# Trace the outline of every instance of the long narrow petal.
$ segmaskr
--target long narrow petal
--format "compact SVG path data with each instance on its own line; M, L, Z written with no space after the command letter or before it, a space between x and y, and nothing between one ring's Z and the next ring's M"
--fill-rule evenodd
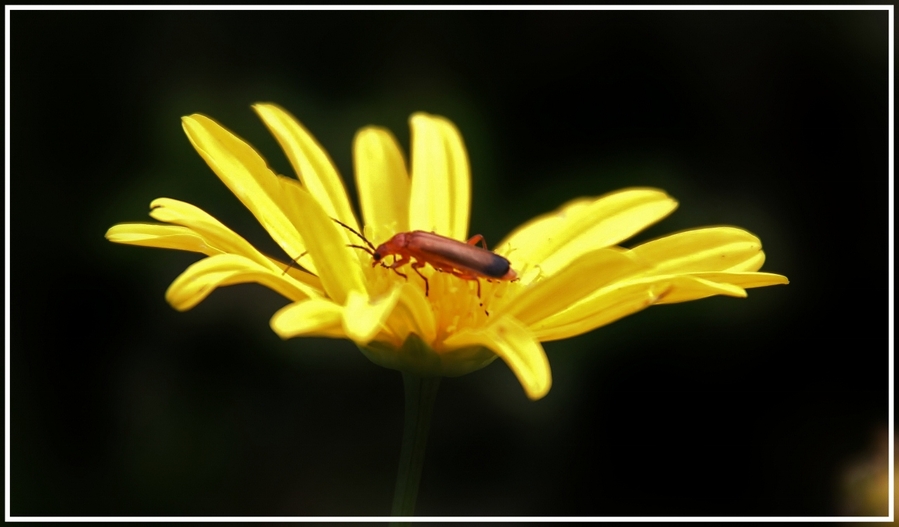
M305 251L305 245L294 224L299 218L290 218L285 214L282 199L282 185L278 177L269 168L262 157L244 141L208 117L198 114L182 118L182 125L189 139L197 151L218 176L251 212L288 255L298 255Z
M162 222L185 226L197 233L208 243L224 253L237 254L243 255L260 264L273 270L278 269L264 255L243 238L201 209L189 203L167 198L158 198L151 203L151 217Z
M323 287L329 297L339 304L344 305L349 291L367 292L365 278L357 252L361 252L346 246L345 230L336 224L309 193L298 187L284 187L289 193L289 207L296 207L295 214L302 212L304 219L297 227L308 248L308 257L312 259Z
M301 336L320 336L336 338L345 338L342 322L343 316L343 308L330 300L319 298L313 298L306 300L299 301L284 307L275 313L270 321L271 328L283 339Z
M410 215L410 229L430 231L462 241L466 240L470 210L470 172L467 153L460 134L453 124L444 118L416 112L410 119L412 134L411 170L412 176Z
M734 285L717 283L690 276L674 276L670 275L645 278L628 282L617 283L598 291L593 295L555 315L536 322L529 327L541 341L564 339L587 332L610 323L655 304L668 303L672 300L679 301L692 300L717 295L745 297L747 293L741 288Z
M294 301L310 297L317 297L318 293L306 285L274 272L243 256L230 254L221 254L204 258L190 266L171 284L166 293L166 299L174 308L180 311L189 310L208 296L215 288L234 284L255 282L266 286Z
M125 223L115 225L108 230L105 236L108 240L117 243L168 249L173 249L196 252L208 255L221 254L222 251L209 245L202 237L186 227L170 225L135 223Z
M633 275L642 269L640 262L636 260L626 251L607 248L592 251L583 255L557 273L546 278L527 284L499 310L498 315L511 315L528 325L567 309L573 304L592 294L597 290L625 276Z
M383 242L395 233L409 231L410 181L400 148L392 134L385 129L374 127L367 127L357 133L354 140L354 152L355 174L364 223L371 229L370 235L376 242Z
M358 225L350 204L345 187L332 161L326 152L315 139L300 123L296 118L279 106L269 103L260 103L252 106L284 150L300 181L326 212L329 217L335 218L358 230Z
M548 360L542 347L532 333L523 325L512 317L504 317L491 325L480 329L460 332L447 339L445 344L448 348L481 345L493 351L505 361L515 374L530 399L535 400L542 398L549 391L551 384L551 374Z
M270 257L266 257L275 268L280 269L281 275L288 275L295 280L299 281L314 289L320 296L324 296L325 292L320 279L315 275L310 273L307 266L311 263L311 259L302 262L302 264L296 262L286 263Z
M176 225L126 223L116 225L109 229L105 237L113 242L118 243L158 248L182 250L200 253L211 256L225 253L208 240L187 227ZM282 273L312 288L320 295L324 295L324 291L318 277L308 272L302 271L293 265L289 265L270 257L264 256L270 269L280 269ZM302 263L309 265L308 261Z
M751 272L700 272L683 275L708 283L713 283L720 287L743 289L788 284L789 280L785 276L771 273ZM721 293L706 291L698 288L691 290L682 290L674 294L668 295L659 300L658 304L668 304L694 300ZM744 295L729 295L733 296L746 296Z
M552 274L587 252L600 248L612 246L630 237L671 213L677 206L677 202L661 190L642 188L633 188L615 192L593 199L580 199L569 202L553 212L536 218L519 227L497 246L496 252L505 256L512 262L514 268L521 272L526 264L539 265L544 274Z
M761 242L756 236L742 229L731 227L710 227L680 232L647 242L633 248L634 254L653 264L651 274L660 274L730 270L736 268L742 271L756 271L765 260L761 253Z

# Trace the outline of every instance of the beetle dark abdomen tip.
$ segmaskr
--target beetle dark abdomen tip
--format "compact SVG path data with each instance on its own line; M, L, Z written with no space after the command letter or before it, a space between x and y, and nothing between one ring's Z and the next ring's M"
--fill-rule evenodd
M495 278L502 278L508 273L510 266L509 261L501 257L494 255L496 256L490 264L483 267L482 271L484 275Z

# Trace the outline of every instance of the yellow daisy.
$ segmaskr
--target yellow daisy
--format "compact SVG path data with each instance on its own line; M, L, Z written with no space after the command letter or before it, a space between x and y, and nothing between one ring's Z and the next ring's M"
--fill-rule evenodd
M351 339L374 363L423 377L458 376L481 368L500 356L514 372L531 400L543 397L552 385L549 363L540 342L574 337L655 304L682 302L717 295L745 297L747 288L789 283L783 275L759 272L765 257L758 237L735 227L711 227L677 233L627 249L617 245L672 212L678 203L661 190L635 187L592 198L580 198L520 226L492 250L509 261L518 278L513 281L466 280L426 265L420 269L430 287L413 271L406 279L384 266L372 266L372 255L353 246L363 242L335 219L378 245L398 233L420 230L462 241L469 239L470 173L466 149L456 127L445 118L416 112L411 118L411 160L408 166L396 139L385 129L370 126L359 131L354 141L355 174L364 224L358 223L341 179L326 152L296 119L275 104L258 104L253 107L285 151L299 179L276 175L250 145L208 117L197 114L183 118L183 127L191 143L219 177L264 226L288 258L270 258L203 210L181 201L162 197L152 202L150 215L162 224L126 223L111 227L105 237L114 242L205 253L170 285L165 297L176 310L191 309L219 286L256 282L271 288L292 302L273 315L270 326L280 337L319 336Z

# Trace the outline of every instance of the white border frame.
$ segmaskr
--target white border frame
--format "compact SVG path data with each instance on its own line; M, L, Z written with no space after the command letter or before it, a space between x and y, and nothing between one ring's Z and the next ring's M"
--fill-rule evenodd
M469 521L486 522L527 521L543 522L548 521L582 522L587 521L642 522L651 521L692 522L892 522L894 518L895 477L894 397L894 151L894 7L890 5L729 5L725 6L703 5L640 5L592 6L570 5L557 6L539 5L514 6L500 5L461 6L455 5L410 5L357 6L353 5L273 6L112 6L102 5L64 6L44 5L26 6L6 5L5 10L5 216L5 266L4 270L5 300L5 521L70 522L156 521L203 522L213 521L220 522L254 521L259 522L309 521L324 522L359 522L364 521L393 522L401 521L422 522ZM889 446L889 515L885 517L592 517L347 517L38 517L10 516L10 246L10 44L10 17L13 10L91 10L108 11L131 10L190 10L194 11L249 10L457 10L461 11L502 10L534 11L539 10L572 11L604 10L655 11L765 11L788 10L811 11L854 11L883 10L889 12L889 102L889 147L888 170L889 206L888 247L889 322L888 338L889 390L888 412Z

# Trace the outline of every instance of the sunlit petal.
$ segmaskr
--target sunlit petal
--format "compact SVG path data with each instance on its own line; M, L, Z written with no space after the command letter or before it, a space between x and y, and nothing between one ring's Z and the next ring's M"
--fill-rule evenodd
M288 255L299 255L305 250L305 245L292 220L285 212L285 208L281 200L282 188L279 178L269 169L264 160L255 150L242 140L208 117L198 114L182 118L182 125L189 139L197 151L218 176L251 212Z
M597 290L622 277L633 275L642 269L641 263L632 257L628 252L609 248L596 250L585 254L555 274L544 279L534 281L521 288L497 314L513 316L527 325L533 324L542 319L569 308L573 304Z
M125 223L113 226L106 232L106 238L110 241L117 243L150 247L181 250L202 253L208 255L221 254L220 250L210 246L203 238L188 228L174 225L147 224L139 223Z
M386 130L374 127L368 127L359 131L354 140L354 152L355 174L362 212L365 223L371 230L369 234L378 244L396 233L409 231L410 181L400 148L392 134Z
M470 210L470 172L467 154L461 136L455 126L444 118L416 112L410 119L412 134L411 170L412 174L411 190L410 229L434 232L461 241L466 240Z
M186 270L171 284L166 293L166 299L174 308L180 311L189 310L208 296L215 288L234 284L255 282L269 287L289 299L296 300L312 297L317 297L318 293L307 286L288 277L280 275L241 255L221 254L208 257L193 264Z
M739 266L741 271L757 270L765 260L758 257L761 252L761 243L757 237L744 230L732 227L710 227L676 233L636 246L632 250L637 256L653 264L652 274L684 273L698 271L725 271Z
M301 189L293 189L291 196L291 205L303 213L305 220L297 226L308 247L308 256L314 262L323 286L329 297L339 304L345 304L349 291L356 291L362 293L367 292L365 275L354 249L347 247L342 228L337 225L324 211L310 194Z
M222 247L233 247L240 244L233 242L223 241L221 236L214 237L202 236L192 229L181 225L146 224L140 223L127 223L116 225L109 229L105 237L111 241L117 243L158 248L183 250L205 254L210 256L228 253ZM258 253L264 266L271 270L280 270L281 274L287 275L294 280L298 281L315 290L316 294L323 295L324 291L318 277L308 272L299 269L297 265L289 264ZM225 228L232 236L240 238L237 234ZM311 266L311 259L303 262L307 267ZM258 261L256 257L251 257L254 261ZM244 256L251 256L247 252Z
M635 188L622 190L593 199L583 198L569 202L553 212L536 218L519 227L496 247L496 252L505 256L513 263L513 267L523 271L526 266L539 265L544 274L552 274L587 252L619 243L668 215L677 207L677 202L662 191L654 189Z
M688 273L683 276L701 280L703 284L714 284L719 288L725 288L737 292L749 288L763 287L788 284L789 280L784 276L770 273L748 272L713 272L701 273ZM685 289L673 292L676 294L667 295L657 303L661 304L668 304L699 299L718 294L729 294L707 291L702 288L695 288L689 290ZM744 294L730 294L727 296L746 296L745 291Z
M343 183L327 153L307 130L287 111L272 103L260 103L252 106L277 140L286 154L300 181L319 204L329 217L335 218L358 230L358 226Z
M223 253L238 254L245 256L258 263L273 270L278 269L267 258L248 242L201 209L188 203L168 198L158 198L151 203L151 217L157 220L187 227L202 236L207 242Z
M540 340L545 341L567 338L587 332L610 323L655 304L701 298L717 295L745 297L746 293L742 288L728 284L721 284L689 276L657 276L626 282L616 283L601 289L568 309L532 324L531 329Z

